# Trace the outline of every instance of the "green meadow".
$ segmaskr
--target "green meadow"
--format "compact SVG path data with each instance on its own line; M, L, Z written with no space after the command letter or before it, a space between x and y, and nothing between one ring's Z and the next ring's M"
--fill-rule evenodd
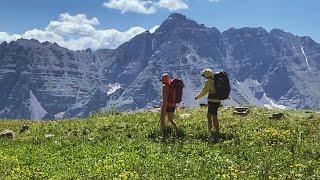
M213 136L207 133L206 120L206 109L182 109L177 111L176 119L182 132L178 135L169 128L163 134L159 128L159 112L153 111L130 113L120 113L113 111L96 113L85 119L74 119L54 121L46 121L0 120L0 132L7 129L14 130L15 138L0 138L0 179L320 179L320 114L311 111L297 110L284 111L259 108L252 108L247 116L234 115L232 107L219 110L220 116L221 132L220 136ZM275 112L284 112L284 118L277 120L269 120L268 116ZM28 125L31 129L19 135L19 131L22 125ZM44 137L49 134L53 136Z

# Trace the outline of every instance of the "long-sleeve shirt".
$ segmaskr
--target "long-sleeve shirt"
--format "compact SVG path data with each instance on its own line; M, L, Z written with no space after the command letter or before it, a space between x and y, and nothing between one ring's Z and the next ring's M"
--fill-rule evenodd
M197 100L205 96L206 95L210 94L214 94L216 91L215 92L215 87L213 79L207 79L205 82L205 84L202 90L201 91L196 97ZM221 100L216 99L212 99L208 97L208 101L213 102L221 102Z

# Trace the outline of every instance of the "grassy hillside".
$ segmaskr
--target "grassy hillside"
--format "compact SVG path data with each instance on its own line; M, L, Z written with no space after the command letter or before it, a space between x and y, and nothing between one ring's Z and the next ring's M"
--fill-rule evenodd
M233 109L220 109L221 119L221 138L212 137L207 134L205 115L207 109L179 110L176 117L178 122L184 133L183 135L177 136L173 133L165 135L161 134L158 127L159 112L144 112L125 114L103 113L97 113L86 119L67 121L43 122L17 121L0 121L0 132L8 128L18 133L23 124L30 126L30 130L22 134L18 134L12 139L0 139L0 179L22 178L85 179L113 179L228 179L232 178L243 179L320 179L320 114L312 112L300 111L284 111L285 118L281 120L269 120L267 116L274 111L255 108L250 110L250 114L245 117L233 115ZM52 134L55 136L47 139L44 134Z

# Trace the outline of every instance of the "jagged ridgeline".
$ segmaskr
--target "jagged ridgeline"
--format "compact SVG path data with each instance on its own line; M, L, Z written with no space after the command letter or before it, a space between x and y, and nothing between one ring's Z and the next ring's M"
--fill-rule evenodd
M230 29L221 33L218 29L206 27L179 14L171 14L154 33L145 32L137 36L113 50L83 51L72 51L48 42L41 43L35 40L20 40L8 43L4 41L0 46L0 118L55 119L66 117L87 116L91 112L103 109L116 108L120 110L132 110L150 108L159 104L161 87L159 80L160 75L165 72L183 79L186 85L182 105L189 107L198 105L193 98L202 86L203 80L199 73L204 68L209 67L216 71L224 70L229 73L232 88L231 99L224 103L228 105L248 105L284 108L300 108L319 109L320 105L320 46L310 38L296 36L278 29L274 29L268 32L262 28L250 28Z

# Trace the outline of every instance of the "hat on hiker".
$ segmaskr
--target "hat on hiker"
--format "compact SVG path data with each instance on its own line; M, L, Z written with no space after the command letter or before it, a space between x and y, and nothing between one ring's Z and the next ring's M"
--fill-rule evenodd
M209 78L213 76L214 73L213 72L211 69L207 68L208 69L204 69L202 72L202 76L206 77L204 78Z
M163 84L170 84L170 76L166 73L164 74L163 74L160 81L162 81Z

